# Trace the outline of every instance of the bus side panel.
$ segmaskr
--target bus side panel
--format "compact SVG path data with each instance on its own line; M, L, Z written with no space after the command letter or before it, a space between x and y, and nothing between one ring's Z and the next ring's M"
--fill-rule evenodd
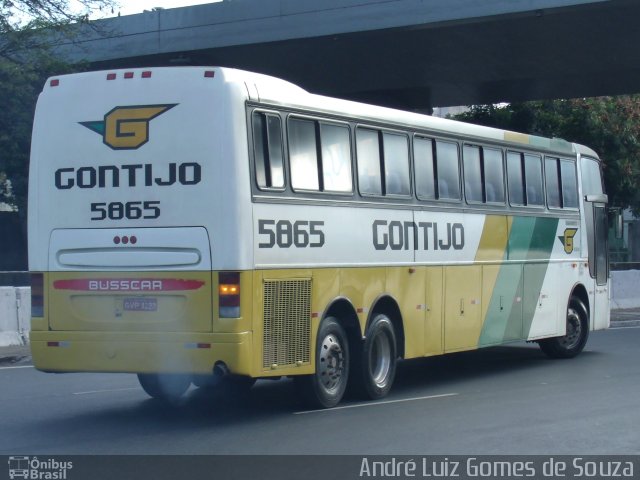
M484 263L482 273L482 310L483 326L478 342L478 346L494 345L521 339L523 334L522 329L522 265L505 263L508 256L507 246L514 218L509 216L488 215L485 221L482 237L475 261Z
M386 291L386 280L387 268L380 268L370 267L368 268L344 268L340 270L340 295L350 300L356 309L363 334L366 332L367 321L371 314L371 309L374 305L376 300Z
M424 356L437 355L444 353L444 326L443 322L444 314L443 308L444 294L444 288L443 267L437 266L426 267L425 285L426 291L426 308L424 350Z
M479 340L478 346L495 345L510 341L515 341L523 338L522 316L522 265L502 264L504 265L483 265L483 306L485 310L483 328Z
M315 368L314 358L317 331L323 314L327 307L339 294L339 273L338 269L281 269L259 270L253 272L253 349L256 353L252 365L252 376L275 376L313 373Z
M482 267L478 265L472 266L450 266L444 267L445 275L445 351L449 352L465 350L476 348L482 327L481 308Z
M386 291L397 301L401 312L404 329L405 345L404 353L405 358L413 358L423 356L425 349L424 341L425 337L425 327L426 309L425 304L427 268L396 267L387 269L386 277L387 285Z

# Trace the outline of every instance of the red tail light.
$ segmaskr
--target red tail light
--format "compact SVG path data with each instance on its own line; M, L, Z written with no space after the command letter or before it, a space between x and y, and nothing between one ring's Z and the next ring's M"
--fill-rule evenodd
M31 317L44 317L44 282L42 273L31 273Z
M240 272L220 272L218 275L218 285L219 315L222 318L235 318L240 317Z

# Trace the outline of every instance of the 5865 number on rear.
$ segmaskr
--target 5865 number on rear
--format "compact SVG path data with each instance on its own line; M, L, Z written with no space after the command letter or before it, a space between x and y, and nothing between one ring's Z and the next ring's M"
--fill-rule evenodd
M130 220L147 219L157 219L160 215L160 201L135 201L131 202L112 202L108 203L104 202L91 204L92 220L98 221L107 219L114 220L119 220L126 219Z

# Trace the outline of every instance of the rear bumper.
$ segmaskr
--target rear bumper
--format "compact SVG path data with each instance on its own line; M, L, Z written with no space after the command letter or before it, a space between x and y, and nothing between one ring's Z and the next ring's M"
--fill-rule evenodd
M40 370L50 372L102 372L211 374L214 366L218 362L224 362L233 374L244 375L251 375L252 356L252 332L204 334L156 333L144 333L66 332L32 331L30 339L34 366Z

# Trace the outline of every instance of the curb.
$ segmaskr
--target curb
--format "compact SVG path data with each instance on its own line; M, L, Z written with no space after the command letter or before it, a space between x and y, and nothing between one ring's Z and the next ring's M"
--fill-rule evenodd
M640 325L640 319L638 320L631 320L611 321L610 324L610 328L612 329L616 329L634 327L639 327Z
M31 362L31 353L29 345L20 345L22 346L0 347L0 366L4 366L20 364L20 365L25 364Z

